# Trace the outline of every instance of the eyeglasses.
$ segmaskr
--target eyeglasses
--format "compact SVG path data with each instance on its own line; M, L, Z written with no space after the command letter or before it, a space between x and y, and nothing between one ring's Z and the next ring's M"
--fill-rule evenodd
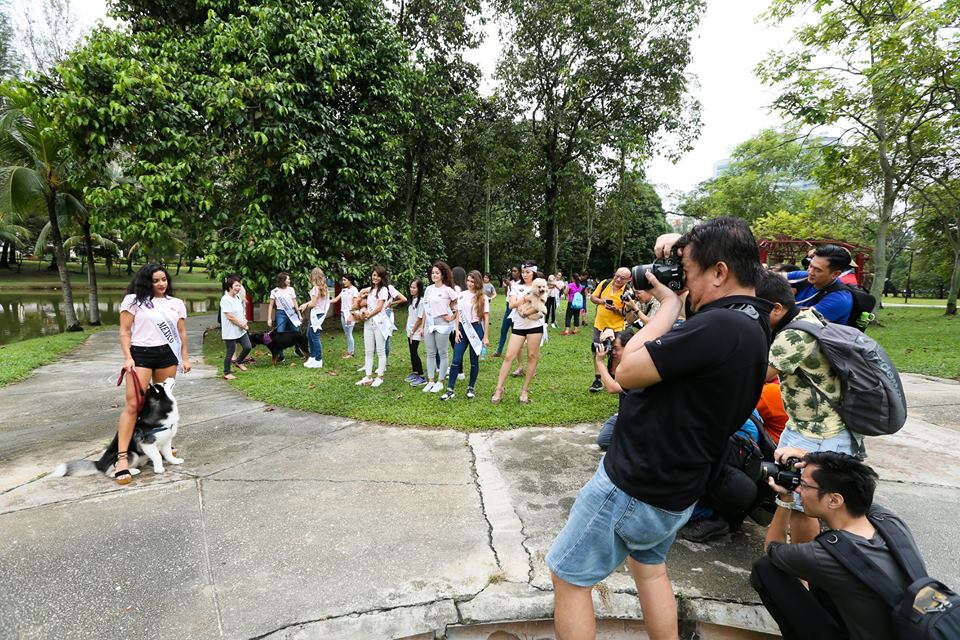
M820 488L818 485L814 485L810 484L803 480L800 480L798 484L799 487L807 489L812 489L817 490Z

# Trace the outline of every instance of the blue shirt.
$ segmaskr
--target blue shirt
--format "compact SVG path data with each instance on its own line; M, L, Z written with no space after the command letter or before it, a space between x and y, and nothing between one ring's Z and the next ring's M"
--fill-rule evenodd
M801 308L815 308L827 321L842 324L847 324L853 307L853 295L847 290L834 291L827 294L813 306L808 301L815 297L820 291L806 280L807 274L806 270L787 273L787 280L797 289L795 294L797 305ZM837 283L840 279L836 279L833 284Z

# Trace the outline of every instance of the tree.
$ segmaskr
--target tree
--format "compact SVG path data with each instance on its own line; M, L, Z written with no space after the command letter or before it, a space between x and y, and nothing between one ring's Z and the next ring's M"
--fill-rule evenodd
M829 169L850 186L875 190L877 202L875 244L873 259L875 274L887 272L887 236L898 206L917 168L924 158L922 150L910 143L924 124L941 116L943 105L934 82L910 74L902 58L923 56L925 51L937 51L938 28L927 3L911 0L815 0L774 0L768 16L776 23L812 9L817 21L798 27L794 33L800 51L775 53L757 68L761 79L778 86L780 93L773 106L804 125L814 128L829 125L842 128L841 144L832 146L824 158ZM879 298L883 289L883 278L875 277L870 292Z
M20 62L25 68L38 72L48 71L61 62L81 37L81 26L77 16L73 10L70 0L41 0L37 3L30 3L25 5L22 19L23 29L20 35Z
M698 125L697 110L688 102L685 70L690 58L689 39L705 3L700 0L672 0L654 3L631 0L495 0L494 5L511 26L497 72L505 102L514 105L533 136L545 177L538 231L543 247L545 270L556 270L558 243L558 203L563 169L578 159L588 160L605 149L626 149L630 156L648 156L658 135L677 133L684 145L697 134Z
M40 107L38 96L28 84L8 82L0 86L0 193L0 211L28 212L42 210L46 212L62 289L67 331L82 331L73 304L73 296L60 227L58 215L68 202L74 200L62 168L69 160L69 149L48 117Z

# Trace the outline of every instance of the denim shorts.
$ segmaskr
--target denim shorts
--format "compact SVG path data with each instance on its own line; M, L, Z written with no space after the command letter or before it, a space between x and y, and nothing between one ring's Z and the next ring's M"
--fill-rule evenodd
M845 431L838 435L822 440L815 440L802 435L798 431L787 428L782 433L778 448L789 447L796 447L804 450L809 453L823 451L829 451L855 455L850 432ZM799 492L794 492L794 511L803 512ZM859 442L862 442L862 436L856 436Z
M581 490L572 508L566 524L554 542L546 558L546 563L553 573L566 582L578 586L593 586L615 571L629 555L638 563L652 565L664 563L677 531L688 521L694 509L694 504L681 512L662 510L632 497L615 486L608 477L602 459L595 475Z

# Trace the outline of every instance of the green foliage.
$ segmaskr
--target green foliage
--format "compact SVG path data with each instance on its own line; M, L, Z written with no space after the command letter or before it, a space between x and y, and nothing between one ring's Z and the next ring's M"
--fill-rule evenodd
M753 222L751 228L756 238L776 238L780 236L801 239L807 238L820 239L846 239L842 236L838 236L836 228L824 223L810 212L794 213L782 210L766 214Z

